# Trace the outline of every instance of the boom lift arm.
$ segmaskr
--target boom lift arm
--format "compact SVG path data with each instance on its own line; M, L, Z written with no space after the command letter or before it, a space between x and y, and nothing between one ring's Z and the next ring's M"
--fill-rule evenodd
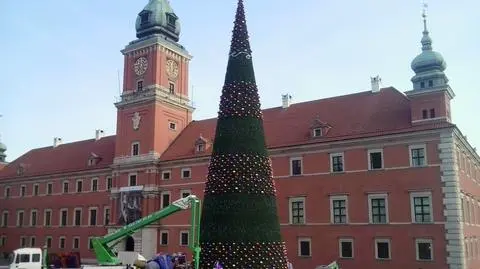
M175 201L170 205L161 210L160 210L129 224L114 232L108 234L102 237L96 237L91 240L93 248L99 264L103 266L110 266L121 265L120 261L114 252L112 246L109 246L110 243L117 241L133 234L139 230L159 220L179 211L191 208L191 222L189 246L193 254L195 269L199 269L200 247L199 239L200 235L200 217L201 213L200 200L194 195L190 195Z

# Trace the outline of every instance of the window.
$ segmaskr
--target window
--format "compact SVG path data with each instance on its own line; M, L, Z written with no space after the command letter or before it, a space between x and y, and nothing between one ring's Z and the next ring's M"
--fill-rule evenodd
M48 226L47 227L52 225L51 219L52 217L52 210L50 209L46 209L44 212L44 226Z
M18 211L17 214L17 226L19 227L23 227L24 223L24 211L22 210L20 211Z
M40 262L40 254L32 254L32 262Z
M338 224L345 224L348 222L347 205L347 196L333 196L330 198L331 210L331 223Z
M147 23L148 23L149 15L149 13L147 12L143 12L145 13L140 14L141 21L141 25L143 25Z
M98 180L99 179L95 178L91 180L91 191L93 192L97 192L98 190Z
M169 204L170 206L170 193L168 192L162 192L161 204L162 208L164 208L168 206Z
M34 184L33 189L33 196L38 196L39 194L39 186L38 184Z
M67 226L68 212L68 210L66 209L61 209L60 212L60 226Z
M318 137L322 136L322 129L320 128L317 128L313 129L313 135L314 137Z
M188 246L189 242L189 232L187 231L181 231L180 236L180 245L183 246Z
M429 87L433 87L433 82L434 81L430 80L429 79L428 84Z
M343 172L344 170L344 154L342 153L334 153L330 155L331 171L332 172Z
M10 187L6 187L4 192L4 196L5 198L9 198L10 196Z
M83 181L81 180L77 180L76 183L76 192L78 193L83 192Z
M291 158L290 161L290 175L294 176L303 174L302 173L302 158Z
M53 183L47 183L47 192L46 190L47 195L51 195L53 192Z
M422 88L425 88L425 82L422 81L420 84L421 89Z
M375 224L383 224L388 223L388 204L387 195L385 194L374 194L368 196L369 210L370 223Z
M139 142L134 142L133 144L132 142L132 146L131 155L134 156L138 156L139 154Z
M180 194L180 198L184 198L188 197L191 193L191 191L189 190L181 190Z
M7 242L7 240L6 236L1 236L0 239L0 247L6 246Z
M174 94L175 92L175 84L173 82L169 82L169 92L170 94Z
M413 223L427 223L433 221L432 208L432 197L430 192L423 192L419 193L410 193L411 201L411 217Z
M420 261L432 261L433 259L433 241L430 239L416 239L416 259Z
M299 198L290 198L289 200L290 214L290 224L305 224L305 198L301 197L297 197Z
M89 237L88 240L88 249L93 249L92 241L90 240L93 238Z
M299 238L298 241L298 255L301 257L310 257L311 255L311 239L309 238Z
M26 193L26 186L24 185L22 185L20 191L20 197L24 197Z
M8 221L9 213L8 211L4 211L2 215L2 220L1 227L7 227L8 225Z
M199 143L201 144L196 145L196 150L197 152L201 152L205 151L205 144L203 143Z
M36 238L33 236L31 236L30 239L30 247L35 247L36 243Z
M107 184L106 182L107 190L108 191L110 191L113 185L112 177L108 177L106 178Z
M73 240L73 249L79 249L80 245L80 238L78 237L74 237Z
M142 91L143 89L143 81L141 80L137 82L137 91Z
M378 149L376 150L369 150L368 153L368 162L369 168L370 170L383 169L383 151L382 149Z
M74 226L79 226L81 225L82 211L81 209L77 208L74 211Z
M129 176L129 186L136 186L137 184L137 176L136 174L132 174L130 175Z
M109 225L110 221L110 209L109 207L105 207L104 210L104 224L105 226Z
M342 258L352 258L354 257L353 246L353 239L340 239L339 242L339 257Z
M64 249L65 247L66 240L65 237L60 237L59 240L59 247L60 249Z
M63 184L63 193L68 193L69 191L69 183L68 181L64 181Z
M161 231L160 236L160 245L168 245L168 231Z
M375 242L375 247L376 259L389 259L391 258L390 247L390 240L388 239L376 239Z
M172 130L176 130L176 123L170 122L169 125L169 129Z
M182 173L181 177L183 178L181 179L191 178L191 169L189 168L183 168L181 172Z
M89 216L89 224L90 226L94 226L97 225L97 209L90 209L89 212L90 213Z
M30 220L30 224L33 228L34 227L37 225L37 210L31 210Z
M162 179L165 180L169 180L170 178L171 172L169 171L163 171L162 174Z
M409 147L410 151L410 165L413 167L418 167L425 166L427 162L426 157L426 146L424 145L415 145Z
M430 118L435 118L435 109L430 109Z
M428 112L425 108L423 111L422 109L422 115L423 119L427 119L428 117Z
M176 18L175 15L171 14L172 13L167 13L167 25L170 27L175 27Z
M27 247L27 238L25 236L21 236L20 241L20 246L23 247ZM21 254L20 257L21 262L29 262L29 258L31 257L27 254Z
M52 237L48 236L47 236L45 240L45 244L47 245L47 248L51 248L52 246Z

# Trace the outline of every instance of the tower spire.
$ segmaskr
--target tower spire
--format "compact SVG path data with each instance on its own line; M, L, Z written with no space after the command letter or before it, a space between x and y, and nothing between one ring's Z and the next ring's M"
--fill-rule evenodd
M429 32L427 26L427 14L428 4L424 1L422 1L422 7L423 7L422 11L422 15L424 26L423 37L421 41L422 45L422 50L424 51L428 50L432 50L432 40L429 35Z
M200 269L212 269L218 261L224 268L251 268L253 262L260 268L287 269L286 248L281 236L276 203L276 194L272 176L271 165L266 146L260 102L255 77L245 15L243 0L238 1L225 80L220 101L216 131L204 194L204 201L200 236L202 252ZM252 262L251 257L255 257Z

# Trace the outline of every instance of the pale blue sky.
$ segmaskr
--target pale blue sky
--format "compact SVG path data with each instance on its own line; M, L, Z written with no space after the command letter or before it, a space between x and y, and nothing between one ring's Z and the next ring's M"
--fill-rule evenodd
M116 127L116 109L113 104L119 93L117 70L123 75L123 57L119 51L135 37L134 21L148 0L81 0L46 0L38 1L0 0L0 32L2 36L0 44L0 115L0 130L3 142L8 146L7 159L11 161L33 148L50 146L55 136L63 137L64 143L93 138L95 129L104 129L107 135L114 135ZM298 102L363 91L370 89L370 76L380 74L384 86L393 86L402 91L410 90L413 72L410 68L411 60L419 53L422 27L420 0L352 0L348 1L328 0L245 0L247 19L253 52L255 69L263 108L281 105L281 94L288 92L293 96L293 101ZM451 86L457 95L452 104L453 119L474 146L480 146L480 130L474 117L480 98L479 79L480 69L479 0L465 0L461 1L429 1L429 26L434 49L442 53L448 64L446 71ZM190 85L194 86L193 97L197 109L193 119L216 117L221 89L223 83L234 16L236 0L208 0L202 1L170 0L182 24L181 42L194 57L191 63Z

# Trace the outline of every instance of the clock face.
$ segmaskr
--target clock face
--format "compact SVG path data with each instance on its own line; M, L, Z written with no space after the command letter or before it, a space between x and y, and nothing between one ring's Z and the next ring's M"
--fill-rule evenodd
M166 67L166 71L169 77L176 78L178 75L178 64L173 60L167 60Z
M135 73L139 76L144 74L145 73L147 69L148 63L147 59L145 57L141 57L137 59L134 64L134 69Z

